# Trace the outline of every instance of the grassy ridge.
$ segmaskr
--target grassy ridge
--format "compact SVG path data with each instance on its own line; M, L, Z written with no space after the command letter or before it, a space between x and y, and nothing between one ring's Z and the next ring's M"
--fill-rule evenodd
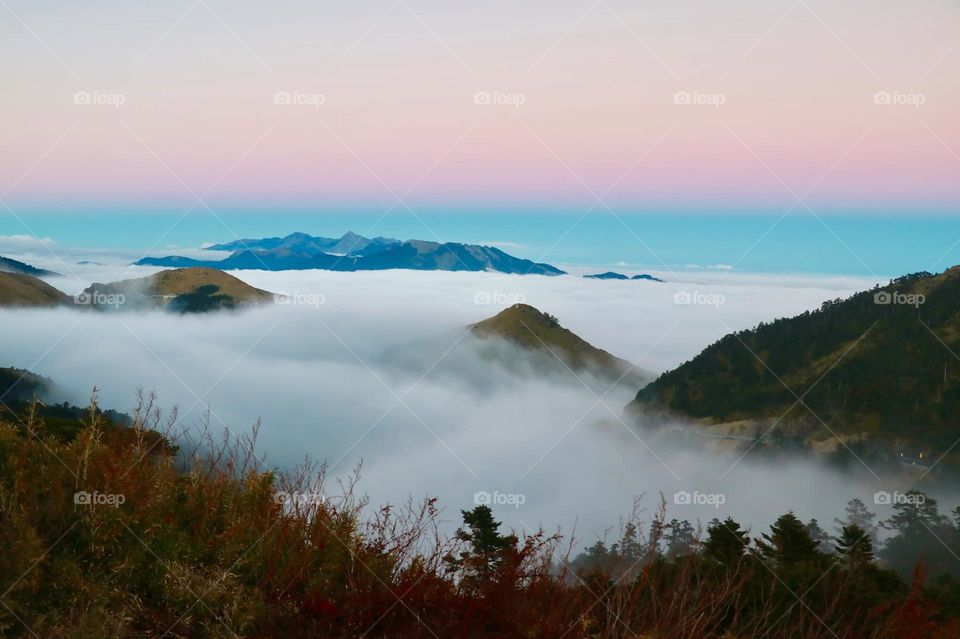
M69 302L68 296L52 286L34 276L20 273L0 272L0 306L25 307L51 307Z

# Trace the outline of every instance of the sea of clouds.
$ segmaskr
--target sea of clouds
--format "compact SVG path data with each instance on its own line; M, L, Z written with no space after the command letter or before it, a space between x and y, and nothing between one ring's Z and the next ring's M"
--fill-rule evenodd
M516 529L560 528L589 543L629 513L637 497L652 512L663 493L673 517L705 520L728 513L760 528L788 509L829 524L855 495L870 503L878 485L842 477L806 463L769 465L753 457L704 449L681 449L633 429L621 412L638 388L610 385L563 369L546 376L522 365L503 366L481 355L466 327L520 301L552 314L581 337L655 375L680 364L728 332L818 307L821 303L872 286L876 281L850 277L744 274L728 270L654 272L669 282L585 280L580 271L557 278L483 273L389 271L348 273L243 271L233 273L253 286L286 294L291 303L266 305L241 312L183 316L158 311L101 313L65 309L0 311L4 347L0 365L26 368L54 379L65 399L83 404L96 385L102 406L130 411L138 388L155 392L162 407L179 407L181 424L193 428L208 412L212 428L244 432L261 418L259 446L268 467L287 468L309 457L329 463L331 476L344 476L363 460L361 487L375 504L436 495L449 522L477 501L492 501L497 517ZM144 276L158 270L115 263L69 265L30 254L29 261L65 274L50 283L74 294L92 282ZM693 504L673 504L676 492L691 493ZM507 347L501 356L523 362L525 355Z

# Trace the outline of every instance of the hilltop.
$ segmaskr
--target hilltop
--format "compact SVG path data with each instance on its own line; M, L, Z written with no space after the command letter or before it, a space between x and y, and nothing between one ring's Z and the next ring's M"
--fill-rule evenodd
M198 267L190 267L159 272L150 276L105 284L96 283L85 289L84 294L86 302L99 307L120 307L129 308L165 306L171 310L182 312L200 312L222 308L233 308L244 305L271 302L274 298L272 293L252 287L236 277L215 269Z
M727 335L678 368L665 373L638 393L629 410L649 416L680 416L715 425L732 422L778 424L779 428L809 439L825 438L832 434L909 445L914 452L929 447L930 452L948 453L960 434L956 419L960 408L960 266L940 274L918 273L891 281L888 285L824 303L820 309Z
M555 317L526 304L515 304L492 317L472 325L471 330L475 336L486 339L494 338L501 339L528 351L539 351L560 359L564 365L576 372L584 371L616 380L622 377L634 380L644 375L643 371L632 367L630 363L592 345L561 325Z
M0 271L0 306L7 307L50 307L65 304L70 300L68 296L57 289L36 277L21 273L4 272Z

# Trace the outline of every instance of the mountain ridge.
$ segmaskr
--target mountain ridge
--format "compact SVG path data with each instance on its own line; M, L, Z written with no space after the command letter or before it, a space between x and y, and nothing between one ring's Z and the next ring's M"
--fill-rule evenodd
M316 269L349 272L355 271L400 269L458 271L486 271L516 274L561 275L566 273L551 265L512 256L495 247L449 242L435 242L419 240L402 241L384 237L368 238L349 232L337 239L311 236L304 233L293 233L283 238L275 237L258 240L244 240L209 246L207 250L233 250L232 254L223 260L201 260L180 256L150 257L140 259L134 264L167 267L205 267L223 270L299 270Z
M35 267L31 265L11 258L0 256L0 272L25 274L37 277L56 276L59 274L52 271Z

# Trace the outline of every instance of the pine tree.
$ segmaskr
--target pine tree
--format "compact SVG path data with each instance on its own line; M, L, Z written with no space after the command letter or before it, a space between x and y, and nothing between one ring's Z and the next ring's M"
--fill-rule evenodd
M740 528L740 524L729 516L723 521L714 518L707 527L707 537L703 545L705 558L728 567L735 566L742 558L749 542L749 531Z
M672 519L666 526L666 538L667 548L666 553L668 557L674 557L686 554L690 552L696 540L694 535L695 530L692 524L686 520L682 520Z
M756 540L761 556L781 566L790 566L820 558L821 554L817 550L817 542L812 539L805 526L792 511L781 516L771 527L771 533L762 533L762 539Z
M805 526L805 528L810 537L816 542L818 551L825 554L831 553L833 549L832 544L833 538L821 528L816 518L812 518Z
M904 578L909 577L918 561L924 559L933 576L949 571L956 574L954 554L944 546L944 539L950 539L953 529L948 518L939 513L937 501L918 490L912 490L900 496L893 506L895 512L893 516L881 524L884 528L896 532L895 536L887 540L880 553L880 557Z
M892 506L895 512L893 516L882 523L884 528L900 532L918 532L937 528L948 524L947 518L939 514L937 501L918 490L910 490Z
M459 557L448 555L445 559L450 570L462 570L465 576L483 580L491 578L503 564L505 560L516 547L518 540L515 535L500 535L499 530L501 522L494 520L490 506L480 505L469 511L461 511L465 528L458 529L455 536L459 541L468 545L468 549L461 551Z
M661 543L665 538L668 527L660 518L654 518L650 524L645 551L645 554L652 558L660 556Z
M846 513L845 519L835 519L837 526L836 531L842 534L843 528L851 525L856 526L865 531L869 534L873 543L877 542L877 525L873 522L876 516L874 512L869 511L863 501L858 498L849 500L845 509Z
M839 537L836 542L836 553L847 569L856 571L860 570L873 563L874 557L873 544L869 532L854 524L843 527Z
M643 554L643 548L639 533L635 524L631 522L626 524L620 541L611 546L611 552L615 555L619 556L621 562L626 566L632 566L640 561Z
M588 574L606 574L612 570L616 563L616 558L608 548L604 541L598 540L593 545L586 548L585 551L576 557L571 564L576 571Z

